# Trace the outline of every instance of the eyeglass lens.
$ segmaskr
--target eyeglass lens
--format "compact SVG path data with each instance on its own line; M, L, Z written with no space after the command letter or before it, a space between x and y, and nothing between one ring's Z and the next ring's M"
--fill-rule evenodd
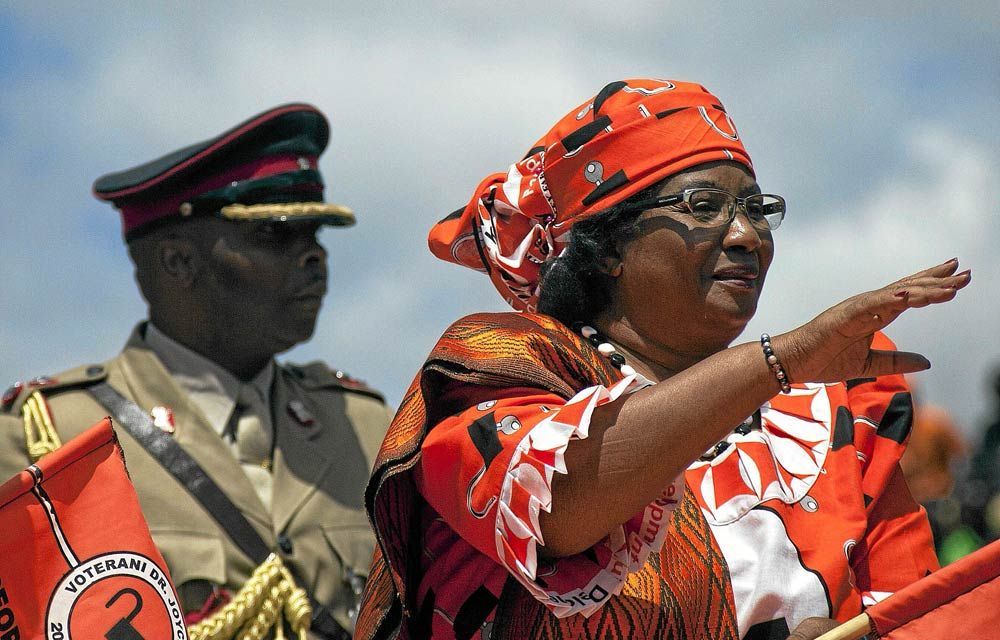
M691 214L696 222L710 226L725 224L735 218L737 205L742 201L748 218L753 226L760 229L776 229L780 224L784 215L784 203L780 198L767 194L759 194L740 199L724 191L713 189L695 189L685 193L685 200L689 206Z

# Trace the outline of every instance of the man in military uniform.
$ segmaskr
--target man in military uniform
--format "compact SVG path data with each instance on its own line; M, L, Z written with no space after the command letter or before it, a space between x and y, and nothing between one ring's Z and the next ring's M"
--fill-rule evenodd
M315 618L310 637L346 639L374 545L363 507L363 493L373 459L392 414L379 393L319 362L301 366L277 363L273 356L311 338L327 285L327 254L316 238L321 225L349 226L355 222L350 208L323 202L323 184L316 162L328 143L329 127L323 115L310 105L290 104L267 111L213 139L178 150L147 164L100 178L94 185L95 195L119 208L136 279L149 308L149 320L138 325L120 354L106 363L88 365L12 387L0 405L0 482L106 416L111 414L150 530L169 567L189 622L218 623L220 609L240 605L237 614L266 625L263 600L271 597L279 612L295 586L309 593ZM272 553L252 584L260 593L237 596L268 553ZM221 499L199 497L207 478L221 493ZM213 635L199 637L231 637L236 627ZM282 586L280 577L291 575L296 583ZM243 532L228 523L250 523Z

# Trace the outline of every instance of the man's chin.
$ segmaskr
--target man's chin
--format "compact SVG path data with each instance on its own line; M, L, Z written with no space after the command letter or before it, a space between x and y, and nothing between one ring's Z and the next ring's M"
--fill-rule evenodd
M314 334L316 324L314 320L311 322L304 322L298 326L287 326L281 331L272 334L272 339L276 353L282 353L310 340Z

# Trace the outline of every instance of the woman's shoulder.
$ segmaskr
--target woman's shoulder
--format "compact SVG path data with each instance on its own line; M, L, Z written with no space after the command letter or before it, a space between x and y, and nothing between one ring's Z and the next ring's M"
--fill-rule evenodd
M606 384L619 378L620 374L594 349L590 347L570 329L554 318L540 314L517 312L501 313L477 313L462 318L447 328L432 350L424 366L424 374L432 373L463 381L492 386L529 386L548 390L569 397L582 388L596 384Z
M529 339L535 336L544 336L548 339L562 339L573 341L578 339L570 329L554 318L542 314L523 312L481 312L465 316L452 323L443 333L440 341L480 339L486 336L509 339Z
M452 323L448 330L456 327L477 326L487 328L501 328L527 330L560 330L566 332L570 332L569 328L565 327L561 322L550 316L538 313L509 311L505 312L479 312L465 316Z

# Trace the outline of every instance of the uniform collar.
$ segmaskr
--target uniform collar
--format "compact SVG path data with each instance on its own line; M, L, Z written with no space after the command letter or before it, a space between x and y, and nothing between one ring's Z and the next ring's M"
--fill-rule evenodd
M152 323L147 323L144 339L146 344L157 356L175 381L186 393L191 401L202 413L220 437L224 432L235 407L241 389L248 386L263 409L270 406L271 388L275 373L275 364L273 359L250 381L244 382L222 367L171 338L155 327ZM261 410L261 419L270 426L269 411Z

